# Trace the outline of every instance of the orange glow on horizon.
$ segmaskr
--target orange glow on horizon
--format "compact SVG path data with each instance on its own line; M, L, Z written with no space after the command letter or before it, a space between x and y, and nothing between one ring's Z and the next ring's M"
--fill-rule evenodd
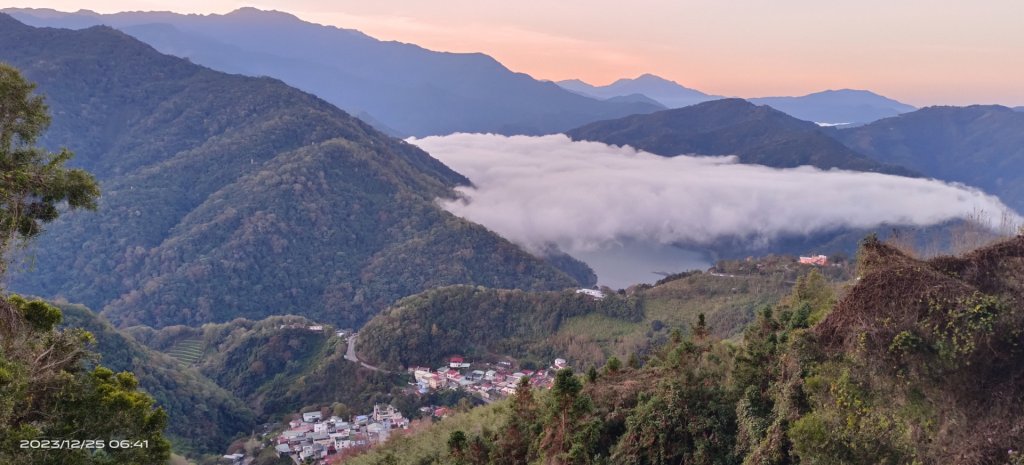
M45 6L64 11L90 9L103 13L132 10L166 10L187 13L225 13L245 5L290 12L305 20L359 30L380 39L414 43L433 50L488 53L509 68L542 79L557 80L577 78L598 86L649 72L710 94L750 97L801 94L837 88L867 89L915 105L990 103L1024 106L1024 29L1017 24L1024 15L1024 1L994 0L973 5L947 0L905 0L899 3L876 0L837 4L803 0L717 2L712 0L637 0L628 4L603 0L565 0L555 3L527 0L512 4L474 0L447 0L441 3L410 0L383 0L376 2L301 0L262 0L257 4L232 0L148 0L140 1L98 0L87 3L70 0L44 0ZM22 0L13 6L42 7L40 0Z

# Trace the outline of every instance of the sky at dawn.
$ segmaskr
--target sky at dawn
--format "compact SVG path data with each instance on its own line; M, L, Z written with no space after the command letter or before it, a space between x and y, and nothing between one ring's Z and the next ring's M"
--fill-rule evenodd
M243 6L286 11L308 21L357 29L380 39L412 42L434 50L488 53L513 70L550 80L580 78L593 84L608 84L616 79L650 72L709 93L747 97L803 94L826 89L848 88L869 89L914 105L989 103L1024 106L1024 0L989 0L978 2L935 0L824 2L818 0L732 1L634 0L628 2L601 0L519 1L465 0L287 1L179 0L122 1L114 0L13 0L3 6L47 8L69 11L88 9L104 13L131 10L166 10L184 13L225 13Z

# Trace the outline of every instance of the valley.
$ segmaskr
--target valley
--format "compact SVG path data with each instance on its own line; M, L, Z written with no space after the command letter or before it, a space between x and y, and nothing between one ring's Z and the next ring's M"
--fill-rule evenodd
M3 465L608 465L612 464L821 465L1024 465L1024 351L1024 148L1024 96L1004 92L999 104L936 105L931 102L975 98L997 75L957 88L938 75L907 83L892 76L837 82L829 65L779 78L768 47L745 59L724 53L743 32L710 46L664 34L614 41L603 34L630 31L622 18L598 19L614 8L597 4L571 12L571 19L594 27L543 32L568 7L525 3L515 12L494 5L471 21L435 21L453 5L409 5L372 15L376 5L286 11L251 7L195 12L184 6L152 11L4 7L0 12L0 444ZM423 33L430 46L388 38L387 30ZM672 70L678 63L700 61L694 50L716 58L683 74ZM530 69L513 57L531 49ZM796 59L805 43L783 47ZM788 35L778 32L759 38L766 44ZM673 49L672 61L650 58ZM664 26L648 16L649 33ZM738 9L729 18L756 18ZM938 40L935 50L959 51Z

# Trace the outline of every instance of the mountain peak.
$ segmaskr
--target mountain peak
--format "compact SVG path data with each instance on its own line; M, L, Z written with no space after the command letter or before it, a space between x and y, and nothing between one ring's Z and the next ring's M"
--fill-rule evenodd
M638 94L655 101L668 108L678 108L717 98L696 90L685 87L676 82L646 72L635 78L621 78L608 85L602 86L593 86L578 79L567 80L558 82L560 86L572 91L586 94L597 98L606 100L618 97L626 97L635 98Z
M755 98L748 99L755 103L772 107L802 120L823 123L866 123L916 110L917 108L868 90L842 88L840 89L830 89L801 96L782 96Z
M723 98L721 99L711 100L694 105L695 108L700 108L704 110L749 110L757 108L761 106L742 98ZM674 110L676 111L683 110L682 108Z
M676 82L650 73L644 73L632 80L642 82L646 81L651 82L663 82L677 84Z
M245 6L232 11L224 15L226 17L232 17L242 19L282 20L293 21L303 21L296 16L289 13L276 10L263 10L258 8Z
M561 85L579 85L593 87L592 85L580 79L569 79L565 80L557 81L554 83Z

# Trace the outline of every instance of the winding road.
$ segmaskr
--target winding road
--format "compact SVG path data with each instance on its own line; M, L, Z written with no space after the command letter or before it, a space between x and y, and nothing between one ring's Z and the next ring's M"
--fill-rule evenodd
M368 369L384 373L390 373L392 372L369 364L358 359L355 349L355 345L357 337L357 333L352 333L347 340L347 350L344 358L349 361L360 364L362 366Z

